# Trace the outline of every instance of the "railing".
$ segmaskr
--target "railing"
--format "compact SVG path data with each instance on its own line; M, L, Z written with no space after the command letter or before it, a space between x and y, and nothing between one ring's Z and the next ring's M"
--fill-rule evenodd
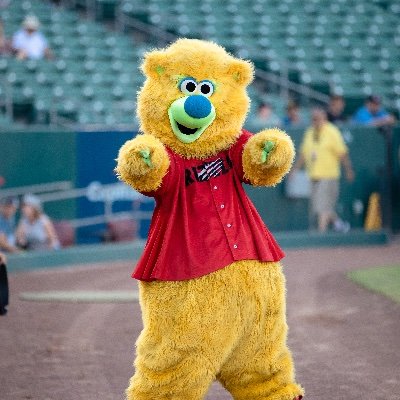
M281 90L281 95L287 99L289 96L289 90L296 93L317 101L321 103L328 104L329 100L329 96L320 92L316 91L305 85L298 84L286 79L281 76L268 72L256 68L256 77L257 77L263 80L268 81L276 85L280 86Z
M153 199L145 196L134 190L122 182L110 184L102 184L98 182L93 182L85 188L73 188L71 182L67 181L59 181L50 183L25 186L10 189L0 190L0 198L11 196L21 196L28 193L36 194L43 204L44 203L75 199L82 197L86 197L89 201L104 203L104 214L100 215L68 220L69 224L75 228L106 223L112 221L124 219L145 220L151 219L152 211L142 211L133 209L131 212L113 212L112 208L115 201L127 201L136 202L136 204L145 203L152 203Z
M72 182L68 181L58 181L54 182L18 187L6 189L0 189L0 198L8 197L13 196L21 196L28 193L37 194L56 191L66 191L72 188Z
M152 216L153 212L149 211L134 211L130 212L120 212L114 213L110 216L102 215L68 220L69 225L74 228L78 228L95 225L102 224L112 221L124 220L129 219L137 221L144 220L150 220Z

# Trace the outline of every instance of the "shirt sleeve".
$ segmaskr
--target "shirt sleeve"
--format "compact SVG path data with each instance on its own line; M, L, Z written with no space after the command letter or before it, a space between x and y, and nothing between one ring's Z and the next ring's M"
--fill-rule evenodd
M242 132L238 139L229 150L229 157L232 162L235 171L239 177L241 181L245 183L249 183L249 181L244 178L243 165L242 156L244 147L247 142L253 135L253 134L243 129Z
M21 32L16 32L13 36L12 40L12 44L11 42L13 48L18 50L21 49L22 45L22 37Z
M40 32L40 36L39 36L41 44L45 50L46 49L48 48L48 43L46 37L41 33Z
M48 224L46 223L51 223L51 221L49 217L45 214L42 214L41 217L41 221L43 225Z
M389 116L389 113L384 109L380 109L377 115L377 118L383 118Z
M332 148L335 153L339 156L341 156L347 153L348 149L339 130L335 127L332 127Z
M358 109L356 113L353 118L353 122L361 124L367 124L371 121L371 117L367 110L363 107L359 109Z

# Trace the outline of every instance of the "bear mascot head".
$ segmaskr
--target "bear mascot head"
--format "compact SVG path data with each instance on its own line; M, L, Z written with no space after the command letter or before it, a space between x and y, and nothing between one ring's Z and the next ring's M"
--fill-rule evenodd
M142 131L156 136L166 145L185 157L198 158L208 156L228 147L235 141L242 128L250 103L245 87L253 80L253 67L251 63L237 59L230 55L221 47L216 44L199 40L180 39L165 50L154 51L147 54L142 68L147 79L138 96L138 114Z

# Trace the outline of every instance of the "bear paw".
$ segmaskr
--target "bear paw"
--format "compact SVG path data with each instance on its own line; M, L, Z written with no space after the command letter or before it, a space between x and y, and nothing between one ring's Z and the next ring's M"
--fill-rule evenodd
M169 167L169 158L166 150L163 144L156 138L150 135L138 135L137 137L126 142L120 149L117 162L116 172L119 178L127 183L137 190L143 192L150 192L158 188Z

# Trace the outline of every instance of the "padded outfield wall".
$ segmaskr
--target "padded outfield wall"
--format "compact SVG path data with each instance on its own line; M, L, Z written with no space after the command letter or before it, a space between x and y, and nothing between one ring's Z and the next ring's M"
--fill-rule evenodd
M0 130L0 175L5 179L5 183L0 190L10 188L63 181L68 181L75 185L76 179L76 133L68 131L51 131L47 130L37 131L10 131ZM75 201L66 200L55 203L49 203L45 205L45 211L52 217L56 219L70 219L75 217L76 213Z
M128 139L134 136L135 132L69 132L65 131L19 132L12 131L0 133L1 162L0 167L0 176L5 177L6 183L2 188L7 188L58 181L71 181L73 186L78 188L88 186L93 180L104 184L117 182L113 169L119 147ZM356 175L355 183L350 184L342 180L338 212L355 227L362 227L369 195L374 191L384 192L386 149L383 135L373 128L346 127L342 129L345 139L348 144ZM308 217L306 199L288 199L285 195L285 182L275 188L246 188L264 220L272 231L297 230L307 229ZM103 203L91 202L84 197L77 200L68 200L46 203L45 210L53 219L71 219L98 215L104 212ZM393 212L393 227L400 230L400 165L399 161L400 143L400 127L394 130L394 146L392 152L393 169L394 173L392 182L394 211ZM99 240L98 233L101 227L95 226L80 230L80 242L94 242ZM303 130L291 130L290 133L298 149L303 134ZM116 202L112 211L125 211L130 209L131 202ZM360 214L360 203L365 207ZM148 225L144 224L144 232Z

